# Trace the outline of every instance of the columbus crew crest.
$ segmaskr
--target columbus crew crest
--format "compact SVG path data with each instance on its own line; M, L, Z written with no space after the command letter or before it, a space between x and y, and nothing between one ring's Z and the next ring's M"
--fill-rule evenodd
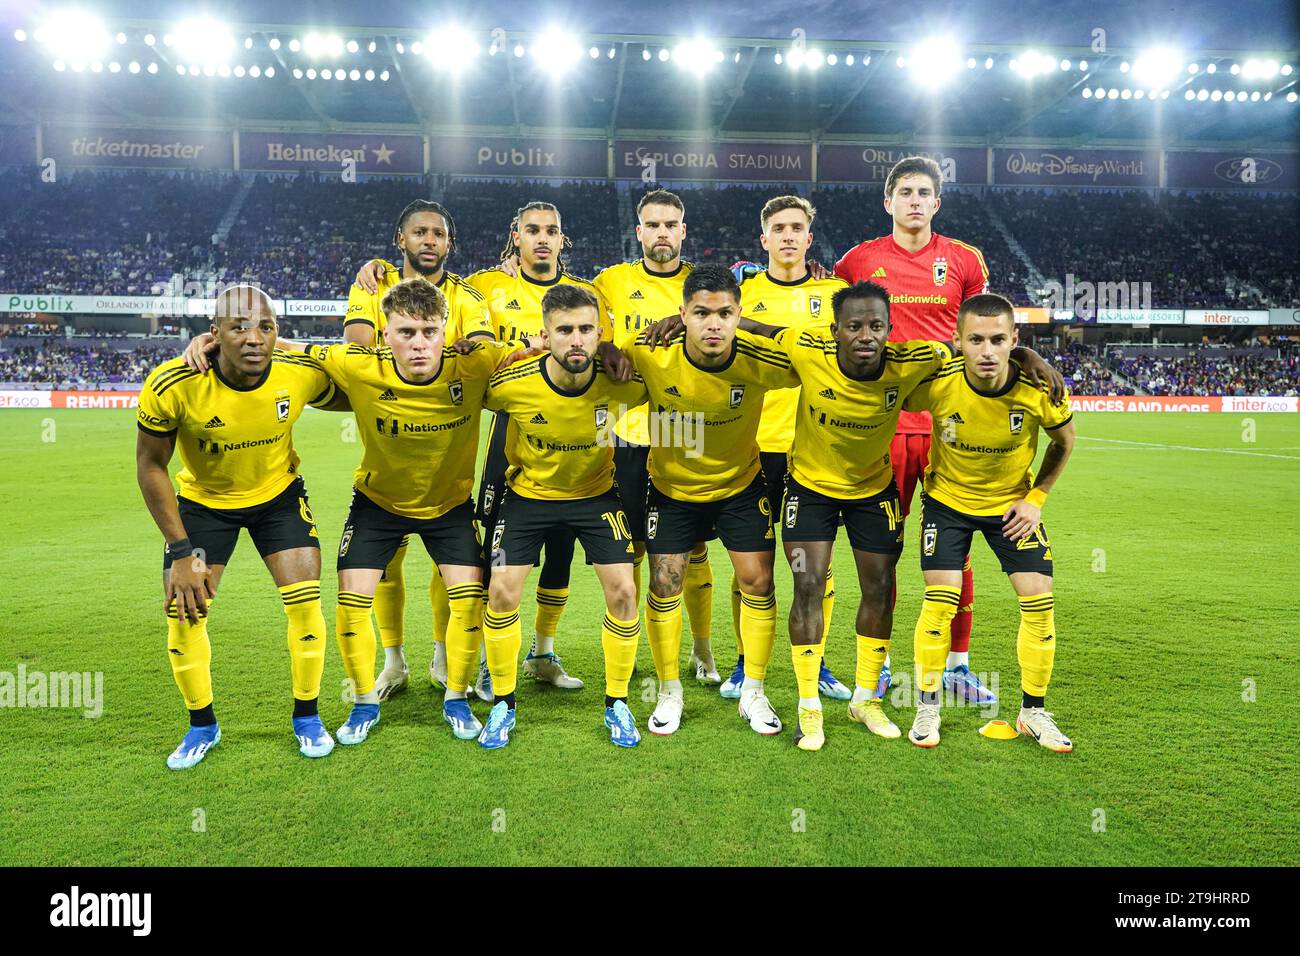
M786 529L792 529L796 526L799 503L797 496L787 496L784 519Z
M937 541L937 528L932 524L927 524L923 530L922 542L924 554L929 557L934 555Z
M340 541L338 556L341 558L346 556L352 539L353 533L352 529L349 528L344 531Z
M732 384L730 391L730 408L738 408L743 402L745 387L743 384Z
M1009 425L1011 434L1019 434L1022 430L1025 412L1021 409L1014 409L1009 412Z
M493 505L495 501L495 490L493 486L489 485L484 487L483 492L483 510L484 514L491 514L493 509Z
M277 397L275 401L276 413L278 422L284 422L288 420L290 411L290 399L287 397Z
M946 258L939 258L934 261L932 265L932 274L935 286L941 286L945 284L947 277L947 265Z
M648 540L652 540L656 537L659 517L657 508L652 508L648 510L646 520L646 534Z
M885 404L885 408L888 412L895 407L897 402L899 390L896 386L886 389L884 396Z
M820 296L810 296L809 300L810 310L810 314L815 317L820 315L822 303L822 300Z
M449 392L452 403L457 406L463 405L463 384L462 380L458 379L448 384Z
M608 419L608 410L606 404L597 405L594 411L595 419L595 426L597 430L602 430L606 428Z

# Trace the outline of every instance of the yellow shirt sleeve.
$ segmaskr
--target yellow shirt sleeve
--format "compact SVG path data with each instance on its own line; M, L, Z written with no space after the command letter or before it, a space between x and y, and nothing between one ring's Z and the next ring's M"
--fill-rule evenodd
M182 410L176 390L165 387L187 376L180 373L181 369L164 365L154 370L147 379L140 393L137 414L137 424L140 429L154 436L161 437L175 434L179 428Z

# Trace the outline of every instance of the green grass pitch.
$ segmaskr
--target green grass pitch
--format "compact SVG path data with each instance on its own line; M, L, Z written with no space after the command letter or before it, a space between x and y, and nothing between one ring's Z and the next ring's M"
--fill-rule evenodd
M1252 425L1237 415L1078 415L1079 447L1045 513L1055 553L1059 648L1049 702L1077 751L1056 756L1026 741L993 742L975 733L988 714L946 708L942 745L934 752L875 738L827 701L827 746L814 755L792 747L795 687L784 636L791 578L778 559L779 626L768 691L788 727L780 737L760 738L742 723L732 703L688 680L682 730L627 752L610 746L603 728L599 590L590 571L578 563L557 649L588 686L577 694L520 683L520 728L505 751L490 753L450 737L426 677L430 653L427 557L416 548L407 560L409 691L389 704L368 743L314 762L301 758L290 734L290 688L283 615L275 589L246 536L233 558L211 621L216 702L224 740L198 768L177 774L163 764L184 729L184 710L165 659L158 536L135 486L131 412L10 410L0 414L0 491L7 506L0 564L0 670L103 672L103 714L92 720L71 709L0 709L0 865L138 864L994 864L1137 865L1297 864L1293 715L1300 527L1300 415L1259 415ZM325 551L325 610L331 633L320 710L332 731L346 716L343 671L333 635L335 581L330 558L341 529L360 445L343 441L344 417L312 411L298 425L296 439ZM987 548L977 539L973 670L998 673L1007 720L1018 708L1015 598ZM836 615L826 655L834 672L852 682L857 585L841 538ZM921 586L914 535L909 529L894 634L895 672L907 671ZM725 556L715 545L714 642L723 671L734 659ZM654 672L643 640L631 704L643 726L651 707L640 694ZM523 609L526 631L533 613L530 585ZM912 711L889 707L905 730Z

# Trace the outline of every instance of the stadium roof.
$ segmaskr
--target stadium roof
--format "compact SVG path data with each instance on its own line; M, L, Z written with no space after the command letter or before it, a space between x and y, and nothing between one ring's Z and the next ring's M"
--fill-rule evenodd
M368 25L347 24L341 3L317 2L306 17L285 18L281 4L238 3L187 43L175 5L143 2L97 4L106 46L91 52L59 49L62 34L48 26L36 36L52 6L6 15L0 42L0 121L24 124L87 120L146 126L222 125L254 128L561 133L577 137L662 136L838 142L1232 145L1289 150L1300 136L1300 58L1288 6L1251 0L1233 5L1198 3L1158 11L1138 30L1132 6L1097 2L1084 17L1054 15L1055 3L990 3L961 7L962 15L923 21L931 41L893 16L863 16L863 5L813 2L783 16L732 2L708 5L708 22L672 15L682 3L587 3L581 17L564 19L569 31L521 29L517 7L485 2L452 29L430 34L432 8L382 2L367 4ZM648 33L602 32L617 23L646 23ZM811 25L793 38L783 25L801 19ZM1008 17L970 24L972 11ZM898 11L898 6L872 3L866 9ZM65 30L84 33L85 16ZM219 41L225 30L233 43L227 51Z

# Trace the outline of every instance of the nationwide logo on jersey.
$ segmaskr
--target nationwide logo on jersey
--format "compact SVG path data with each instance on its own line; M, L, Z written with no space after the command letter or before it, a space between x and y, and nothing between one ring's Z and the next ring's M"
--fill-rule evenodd
M200 437L197 440L199 452L214 455L218 455L220 451L220 442L216 440L211 440Z
M390 418L380 417L376 417L376 424L378 433L382 435L387 435L390 437L396 437L399 432L399 420L395 417Z
M947 265L946 258L939 258L934 261L932 267L932 274L935 286L941 286L945 284L947 277Z
M836 400L836 395L832 389L828 387L819 392L819 396L832 400Z
M530 420L530 424L548 424L547 420L540 411Z
M509 300L505 306L506 309L521 310L521 307L517 299Z
M810 313L814 316L818 316L821 310L822 300L820 296L810 296L809 299Z
M766 311L765 303L759 302L752 310L753 313L764 312Z
M644 296L639 289L633 291L629 297L630 300L643 300Z
M597 405L594 411L595 415L595 424L597 431L606 428L608 417L608 409L606 404Z
M207 429L225 427L225 423L217 416L215 416L207 422L204 427Z
M730 391L730 408L737 408L742 404L745 390L745 385L741 384L732 384Z
M1023 409L1014 409L1009 412L1009 420L1010 432L1013 434L1019 434L1022 430L1025 413Z
M398 400L391 388L389 389L385 389L378 397L377 401L394 401Z
M665 390L665 394L677 397L682 397L680 392L675 385L669 385Z
M277 397L275 403L277 418L277 422L284 422L288 420L290 411L290 399L287 397Z
M457 406L463 405L463 384L462 380L458 379L448 384L449 392L452 403Z
M896 386L886 389L884 397L885 401L885 409L888 411L893 410L897 402L899 390Z
M877 278L887 278L887 274L885 268L882 266L878 266L876 270L872 274L870 278L874 279Z

